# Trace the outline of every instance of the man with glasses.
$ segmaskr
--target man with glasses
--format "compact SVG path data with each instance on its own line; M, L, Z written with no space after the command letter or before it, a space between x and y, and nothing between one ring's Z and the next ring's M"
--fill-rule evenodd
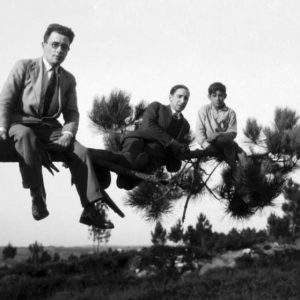
M95 207L95 202L104 201L107 196L99 184L87 149L75 140L79 122L79 114L77 105L76 84L75 77L60 66L65 59L67 55L74 37L74 33L70 28L57 24L50 24L46 30L42 44L43 56L36 59L27 59L18 61L12 70L6 82L0 95L0 140L13 139L16 150L19 156L19 165L24 188L29 188L32 199L32 213L35 220L42 220L49 215L46 205L46 196L42 173L43 151L45 147L55 153L62 152L64 160L70 169L72 176L72 181L76 187L84 210L80 218L81 223L104 229L113 228L113 224L105 220ZM64 121L63 125L59 124L58 117L62 114Z

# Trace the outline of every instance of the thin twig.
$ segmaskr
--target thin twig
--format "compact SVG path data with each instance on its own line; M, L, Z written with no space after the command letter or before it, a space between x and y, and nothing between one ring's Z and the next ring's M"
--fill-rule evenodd
M190 198L191 198L191 194L190 194L186 196L188 197L187 198L185 204L183 213L182 218L182 223L184 223L185 219L186 212Z

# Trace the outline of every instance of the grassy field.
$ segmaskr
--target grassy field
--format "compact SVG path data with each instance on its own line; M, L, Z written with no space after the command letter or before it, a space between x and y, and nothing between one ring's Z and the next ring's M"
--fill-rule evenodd
M255 259L248 256L240 258L236 268L224 268L211 270L200 277L198 269L191 269L184 272L178 272L174 265L166 262L173 261L178 253L172 249L168 249L152 251L148 249L138 252L133 250L121 253L115 251L98 255L87 255L75 260L43 264L32 264L20 263L10 268L1 268L0 273L0 300L7 300L34 300L38 299L45 300L137 300L158 300L170 299L174 300L207 299L233 300L238 299L245 300L259 299L270 300L268 299L300 300L300 251L290 251L278 253L274 256L263 256ZM143 277L136 276L134 263L138 259L139 267L156 269L155 271Z

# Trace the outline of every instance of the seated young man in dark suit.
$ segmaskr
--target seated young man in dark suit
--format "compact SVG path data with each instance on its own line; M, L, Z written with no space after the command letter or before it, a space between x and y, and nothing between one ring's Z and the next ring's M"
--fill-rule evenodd
M169 172L177 172L181 166L181 160L177 157L183 153L188 149L184 141L189 133L190 126L187 120L183 117L182 112L186 106L190 95L189 89L183 85L176 85L171 88L169 97L170 105L164 105L158 102L153 102L148 106L143 115L143 119L140 128L127 134L124 138L122 144L122 165L135 170L147 172L151 171L160 166L165 165ZM119 175L117 179L117 184L119 188L132 189L138 184L138 181Z

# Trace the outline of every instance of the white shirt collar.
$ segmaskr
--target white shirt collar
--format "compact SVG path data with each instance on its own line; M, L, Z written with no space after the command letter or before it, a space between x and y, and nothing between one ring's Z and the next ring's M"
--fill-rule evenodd
M57 72L58 68L59 67L53 67L43 56L43 62L45 67L45 71L48 72L54 70L56 70Z
M179 113L177 112L173 109L171 105L170 106L172 113L172 115L177 114Z
M48 72L51 68L52 70L52 65L43 57L43 61L45 68L45 70Z
M211 103L211 109L216 112L221 111L227 111L228 109L228 107L224 104L225 105L221 108L215 108Z

